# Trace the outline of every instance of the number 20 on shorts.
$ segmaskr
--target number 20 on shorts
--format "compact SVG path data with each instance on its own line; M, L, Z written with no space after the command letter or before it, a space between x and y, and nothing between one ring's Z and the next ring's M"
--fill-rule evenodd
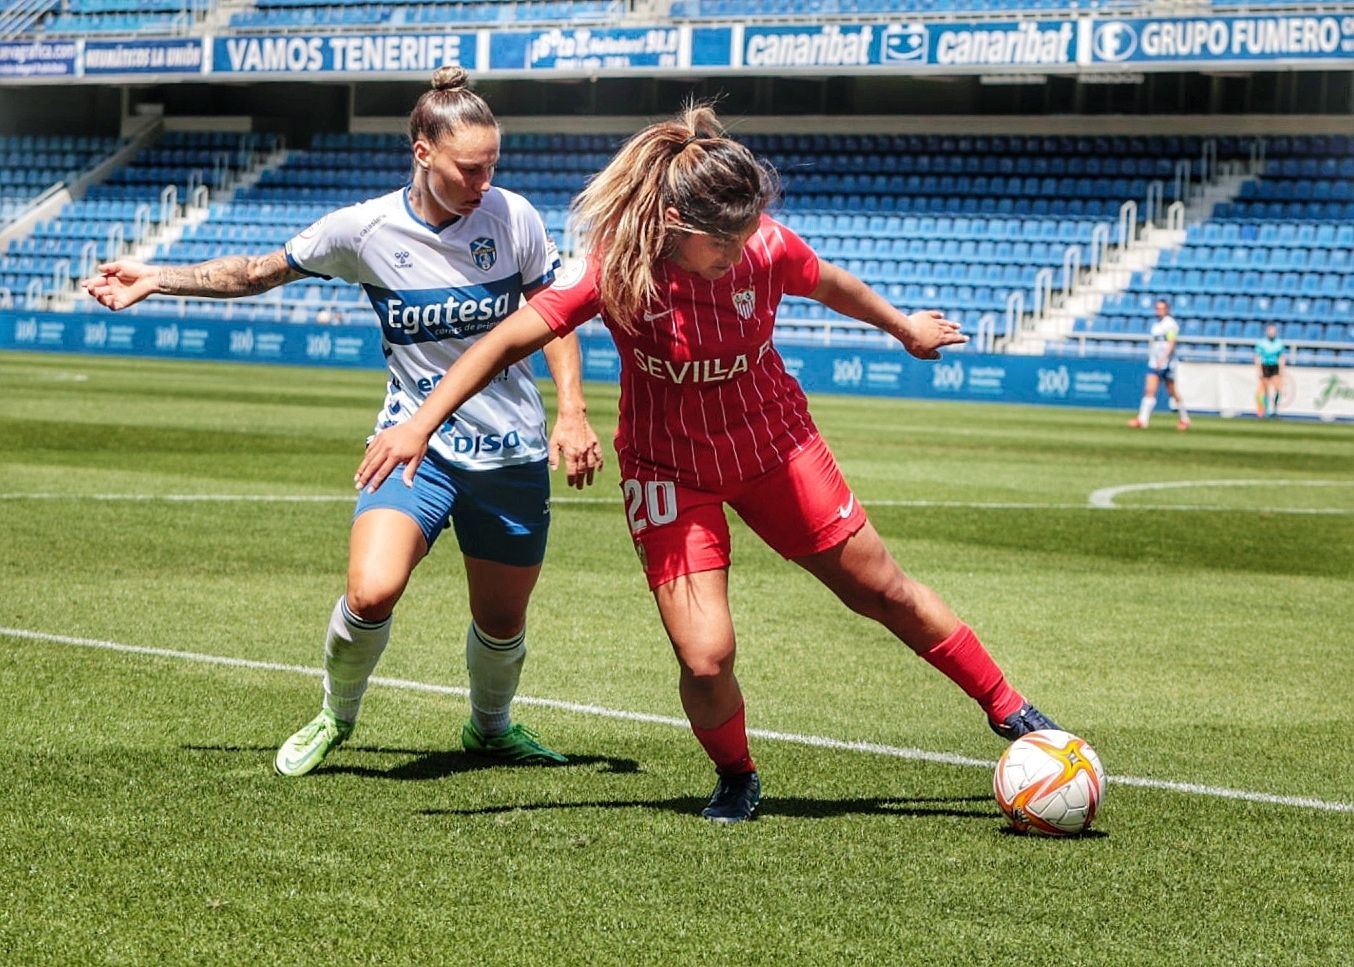
M641 481L631 478L623 481L622 486L628 522L632 535L636 535L646 528L671 523L677 516L676 488L672 481Z

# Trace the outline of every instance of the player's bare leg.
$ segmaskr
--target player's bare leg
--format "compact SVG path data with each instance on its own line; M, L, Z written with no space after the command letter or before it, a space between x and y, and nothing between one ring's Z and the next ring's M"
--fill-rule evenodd
M851 610L879 622L928 663L947 676L982 707L993 729L1004 738L1013 738L1037 728L1057 727L1024 699L1010 684L970 627L962 622L935 591L903 572L869 521L857 533L831 549L796 559L796 563L825 583Z
M679 664L679 695L694 733L714 764L720 779L702 816L717 822L728 823L751 819L760 799L760 781L748 750L742 693L734 673L736 643L727 594L727 568L680 576L654 589L655 600Z
M796 559L796 563L819 579L853 611L881 623L918 654L923 654L953 633L960 623L959 619L935 591L903 572L869 521L845 542L823 552Z
M1167 378L1165 382L1170 399L1174 402L1177 413L1177 430L1188 430L1191 424L1189 416L1183 400L1177 390L1175 380Z
M405 589L414 568L427 552L427 544L417 523L403 512L387 508L374 508L359 515L353 522L350 540L346 595L349 609L365 621L378 622L389 618Z

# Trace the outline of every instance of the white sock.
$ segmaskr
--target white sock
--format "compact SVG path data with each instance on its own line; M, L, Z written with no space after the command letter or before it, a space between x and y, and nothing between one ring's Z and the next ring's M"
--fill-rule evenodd
M1155 396L1145 396L1141 399L1138 417L1139 422L1145 426L1149 423L1151 414L1156 404L1156 400Z
M466 647L466 660L468 672L472 721L481 734L487 736L499 735L508 730L511 722L509 707L516 692L527 649L525 643L525 628L517 635L509 639L498 639L486 634L472 621L467 632Z
M1189 416L1182 399L1178 399L1175 401L1177 418L1180 421L1185 422L1189 422Z
M347 605L346 597L341 597L332 612L325 644L324 705L338 718L348 722L356 721L368 681L388 643L393 615L380 622L367 621L352 614Z

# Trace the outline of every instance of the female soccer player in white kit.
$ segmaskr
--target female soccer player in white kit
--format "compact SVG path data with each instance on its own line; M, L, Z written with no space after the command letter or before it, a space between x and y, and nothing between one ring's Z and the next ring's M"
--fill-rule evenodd
M742 692L734 674L735 638L726 585L731 556L727 504L769 545L819 579L851 609L880 623L975 700L998 735L1008 739L1055 724L1012 687L976 635L933 590L901 571L848 485L809 415L807 399L772 343L776 309L784 294L806 296L891 334L912 354L927 360L968 338L938 311L902 313L849 273L821 260L796 234L765 213L776 196L775 178L741 145L725 136L712 110L697 104L675 120L653 125L636 134L574 202L589 257L458 361L414 420L381 433L370 443L357 475L359 485L375 486L402 467L406 478L423 454L429 433L502 366L567 333L600 312L621 357L620 422L616 438L627 521L679 665L679 694L693 731L719 776L703 817L723 824L751 819L761 796L760 780L749 752Z
M1178 347L1179 325L1170 313L1168 301L1159 298L1155 303L1156 320L1151 327L1148 356L1148 369L1138 415L1127 423L1130 428L1147 429L1156 400L1159 385L1164 382L1169 396L1176 406L1177 414L1177 430L1189 430L1191 423L1186 407L1176 388L1176 351Z
M569 485L584 487L601 465L600 446L588 422L581 387L577 339L547 347L545 355L558 390L558 421L547 439L543 407L527 361L507 366L435 432L416 478L407 484L394 476L384 488L359 495L351 531L346 591L333 608L324 649L324 700L321 712L280 747L274 765L280 774L297 777L313 770L352 733L367 683L389 639L393 611L414 569L446 526L453 525L465 560L471 617L465 644L472 712L460 735L466 750L516 762L564 762L536 734L509 718L526 650L526 608L543 560L549 517L549 471L563 456ZM467 87L467 73L460 68L442 68L410 113L413 179L401 190L331 213L269 255L224 257L192 266L150 266L125 260L103 265L84 287L102 304L116 311L154 294L217 297L252 295L307 276L338 277L363 286L379 319L390 378L377 432L410 420L456 358L517 308L522 298L550 286L560 261L540 216L524 198L490 185L499 156L500 132L489 106Z

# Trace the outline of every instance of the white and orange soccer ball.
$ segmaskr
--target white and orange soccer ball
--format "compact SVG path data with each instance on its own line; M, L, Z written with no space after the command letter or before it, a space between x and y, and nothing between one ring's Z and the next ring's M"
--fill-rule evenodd
M994 778L994 794L999 806L1015 830L1050 836L1073 836L1089 828L1103 800L1105 788L1105 774L1097 753L1084 739L1065 731L1048 729L1028 733L1011 743L997 763Z

